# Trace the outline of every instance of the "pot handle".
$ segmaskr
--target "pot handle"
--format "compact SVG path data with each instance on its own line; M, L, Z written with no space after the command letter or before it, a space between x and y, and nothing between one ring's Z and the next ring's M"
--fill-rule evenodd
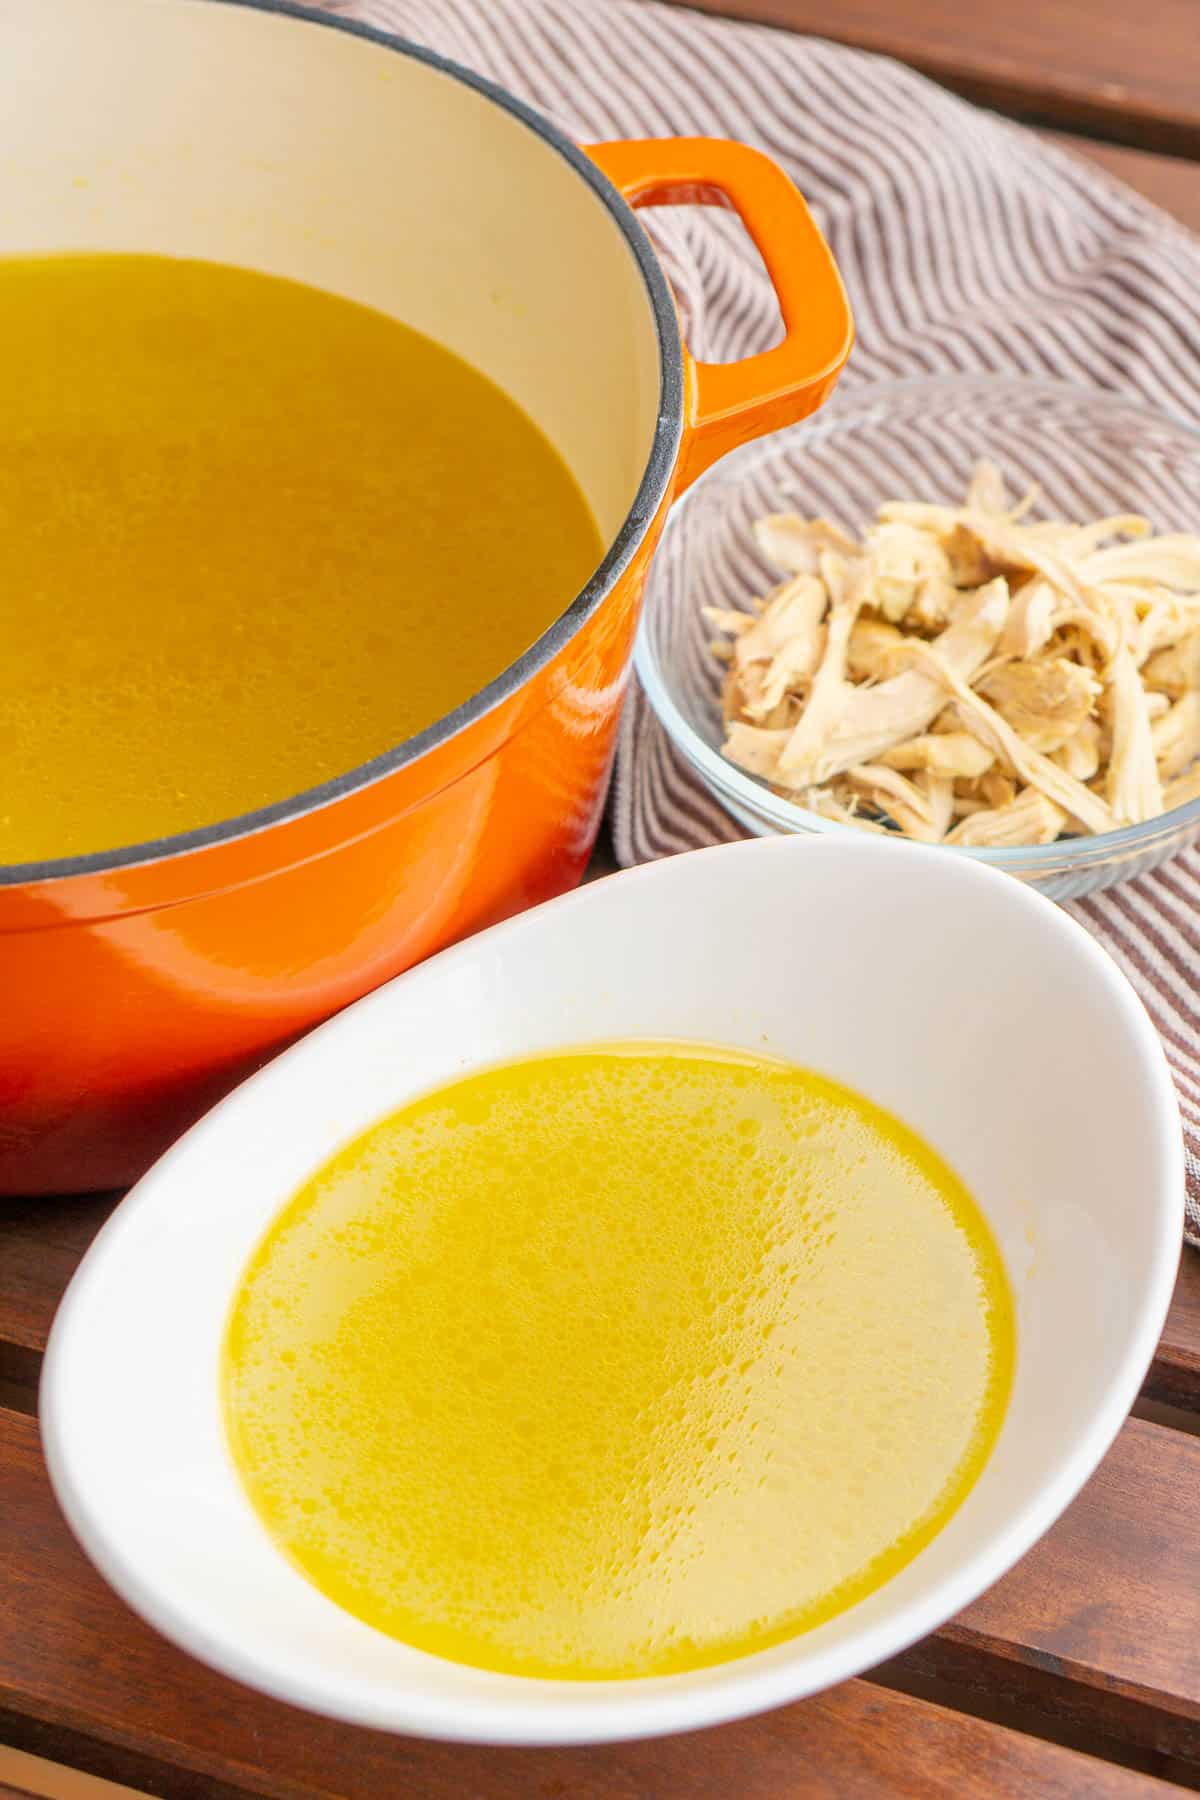
M679 492L722 455L750 439L808 416L826 400L849 354L854 334L852 316L837 266L801 195L781 167L760 151L733 141L701 137L616 141L586 146L586 152L631 206L698 204L721 205L737 212L761 254L776 293L785 328L784 340L769 350L733 363L699 362L684 348L684 437L676 485Z

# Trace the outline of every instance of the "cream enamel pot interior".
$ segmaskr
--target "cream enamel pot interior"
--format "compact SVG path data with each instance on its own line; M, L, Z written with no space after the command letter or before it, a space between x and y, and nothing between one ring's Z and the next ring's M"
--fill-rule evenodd
M0 254L105 249L216 259L302 280L383 310L436 337L507 389L559 448L587 495L608 546L601 565L548 632L487 687L437 724L341 778L253 814L162 841L0 873L0 1192L50 1192L125 1185L222 1090L308 1026L447 942L575 884L599 823L646 566L673 493L728 447L814 410L829 391L850 348L851 321L835 266L801 199L779 168L748 146L689 139L579 149L509 95L427 53L340 20L252 0L0 0ZM776 347L736 365L697 365L683 346L665 278L630 205L698 200L734 206L759 244L779 294L786 335Z
M1182 1141L1172 1080L1154 1030L1123 975L1074 920L1011 878L916 845L863 840L759 840L676 857L598 883L451 948L328 1023L238 1090L175 1146L120 1207L80 1266L52 1330L41 1393L42 1433L55 1490L83 1546L124 1598L170 1638L232 1676L318 1712L399 1731L494 1742L590 1741L691 1729L788 1701L864 1670L940 1625L996 1580L1060 1514L1104 1454L1135 1397L1163 1323L1179 1260L1183 1199ZM638 1681L556 1682L489 1674L410 1649L359 1622L311 1587L269 1540L241 1487L224 1440L217 1384L221 1335L239 1273L275 1211L327 1156L404 1100L476 1066L561 1045L634 1037L726 1043L793 1059L851 1085L917 1129L966 1179L998 1239L1017 1302L1017 1366L1011 1406L978 1484L935 1540L881 1589L821 1627L748 1658L688 1674Z

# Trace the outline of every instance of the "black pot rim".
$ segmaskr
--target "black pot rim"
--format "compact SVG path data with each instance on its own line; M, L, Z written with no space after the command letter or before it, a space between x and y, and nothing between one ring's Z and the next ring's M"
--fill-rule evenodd
M340 31L422 63L470 87L517 119L567 162L610 212L635 260L653 312L660 355L659 415L647 463L629 512L590 579L548 629L496 678L452 711L390 749L336 777L279 802L200 828L111 850L21 864L0 864L0 888L107 872L168 859L255 834L303 816L373 784L445 744L516 693L561 651L602 603L630 563L666 493L676 463L682 431L683 359L678 321L667 280L630 207L592 160L547 119L496 83L435 52L377 28L335 15L318 15L289 0L204 0L204 4L241 8L290 18L310 28Z

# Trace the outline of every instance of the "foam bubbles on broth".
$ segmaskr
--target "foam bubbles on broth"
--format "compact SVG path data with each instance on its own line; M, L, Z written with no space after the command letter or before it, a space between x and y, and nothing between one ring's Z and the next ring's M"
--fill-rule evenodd
M328 1163L274 1222L248 1267L228 1325L223 1381L230 1440L246 1488L274 1539L324 1593L369 1623L429 1652L504 1672L574 1678L662 1674L711 1664L779 1641L840 1612L906 1564L962 1501L986 1460L1005 1408L1013 1363L1012 1303L999 1254L969 1194L933 1153L897 1122L847 1090L790 1066L705 1047L637 1043L555 1054L486 1071L403 1107Z

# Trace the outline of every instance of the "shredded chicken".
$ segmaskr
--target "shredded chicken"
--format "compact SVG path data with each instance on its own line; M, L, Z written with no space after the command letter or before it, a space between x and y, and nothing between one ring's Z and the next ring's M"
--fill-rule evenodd
M942 841L954 823L954 776L926 771L916 775L916 784L927 798L933 826L936 832L936 841Z
M951 579L950 559L937 540L913 526L901 522L878 524L867 533L863 547L872 569L872 601L880 617L891 624L906 620L934 628L946 621L945 605L957 595Z
M1043 794L1032 788L1026 788L1020 795L999 808L975 810L948 834L945 841L951 844L974 847L1015 847L1053 842L1059 837L1067 823L1067 815Z
M847 771L847 783L873 805L878 811L887 813L907 835L921 841L934 842L940 837L928 796L904 775L881 765L861 765Z
M1107 695L1112 744L1106 784L1109 802L1119 823L1137 823L1163 812L1162 787L1155 760L1151 723L1146 709L1146 696L1130 649L1122 647L1113 662L1112 680Z
M1003 664L981 675L974 686L1033 749L1050 752L1061 748L1087 719L1102 684L1085 668L1060 656Z
M1188 773L1167 784L1164 790L1164 802L1167 809L1178 807L1200 798L1200 763L1196 763Z
M857 556L859 547L855 540L829 521L821 518L806 520L795 514L775 514L762 519L754 526L754 534L760 550L770 563L781 570L797 574L817 574L822 553L830 550L852 557Z
M894 651L904 641L902 633L897 626L878 620L859 617L852 628L847 655L847 675L855 682L882 680L891 672L891 662Z
M761 727L734 720L729 726L724 751L729 758L751 774L769 779L774 775L782 749L791 734L788 730Z
M1142 821L1200 795L1200 535L1155 535L1149 521L1134 513L1081 521L1028 519L1036 489L1014 504L995 465L980 463L961 507L900 501L886 504L858 541L830 520L776 512L754 526L758 549L784 576L773 592L741 609L705 609L724 674L725 756L819 815L868 830L896 830L924 842L984 846L1038 844Z
M1089 717L1081 725L1074 735L1066 741L1054 755L1054 759L1079 781L1087 783L1096 775L1101 763L1101 732L1098 723Z
M826 735L827 741L812 778L818 783L857 764L874 761L897 744L927 731L945 704L945 694L937 678L914 670L905 670L871 687L860 686L844 697L843 707ZM1005 622L1009 603L1007 584L1000 578L964 597L954 620L934 641L940 664L970 679L985 662Z
M966 509L974 511L1002 515L1007 513L1008 505L1004 480L996 465L987 460L982 460L977 466L970 482L965 499Z
M1193 685L1188 640L1184 640L1152 655L1141 667L1142 682L1149 690L1162 692L1172 699L1181 699Z
M1014 729L952 669L943 662L931 646L913 642L906 652L941 681L954 699L963 724L1009 764L1024 781L1042 793L1091 832L1113 829L1114 820L1103 800L1044 755L1029 748ZM1008 803L1007 790L1002 797Z
M1158 537L1144 537L1139 541L1096 551L1083 559L1080 572L1085 581L1101 584L1108 581L1152 583L1180 593L1200 592L1200 537L1178 534Z
M850 635L863 598L863 586L846 561L828 550L821 555L820 570L830 597L823 655L814 673L807 704L779 758L779 771L793 786L812 785L817 778L815 768L822 755L827 738L840 717L850 685L845 674Z
M806 800L809 809L820 816L870 832L886 835L889 828L880 821L868 818L856 810L857 802L848 804L826 788L819 788L811 791Z
M1058 596L1050 583L1040 579L1027 581L1014 599L998 648L1001 656L1030 657L1038 653L1046 644L1054 631L1059 607Z
M751 618L747 629L735 628L734 662L737 667L744 668L753 662L770 662L782 652L790 652L796 663L798 673L810 673L818 657L820 628L828 598L823 584L817 575L800 575L786 582L771 595L756 618Z
M1159 776L1165 782L1181 776L1200 758L1200 630L1179 645L1186 684L1183 694L1152 722L1151 739ZM1168 699L1166 695L1146 694L1147 701Z
M879 761L889 767L901 771L927 771L933 774L970 779L983 775L994 761L993 752L969 733L960 730L913 737L883 753Z

